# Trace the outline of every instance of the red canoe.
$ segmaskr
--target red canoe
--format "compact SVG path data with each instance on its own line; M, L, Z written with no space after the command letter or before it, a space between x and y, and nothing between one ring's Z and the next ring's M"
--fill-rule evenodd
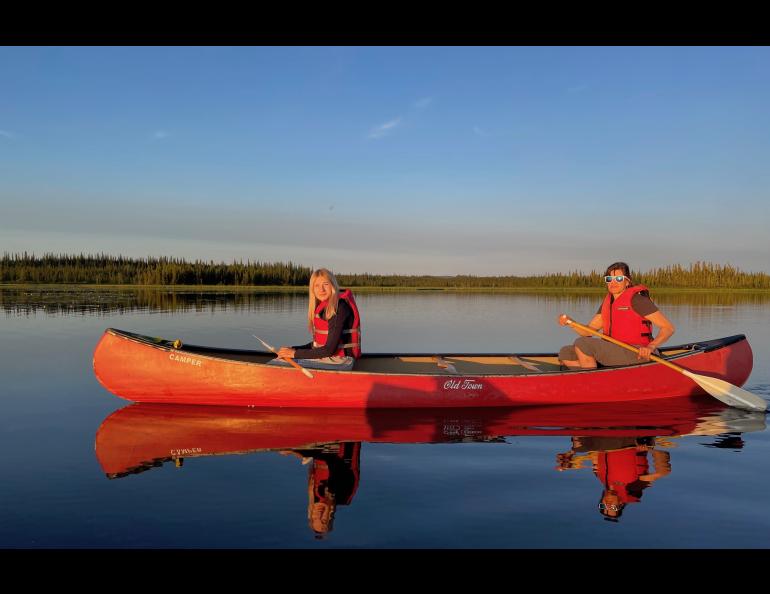
M225 349L192 345L174 347L174 342L108 328L95 348L93 363L95 375L105 388L120 397L135 402L237 406L353 408L429 408L492 407L637 401L699 395L711 399L698 385L684 375L656 363L578 371L562 371L554 354L526 355L498 354L366 354L357 361L353 371L312 370L312 380L292 368L266 364L275 356L263 351ZM741 387L749 377L753 364L753 354L744 334L667 348L661 354L694 373L715 377Z
M590 404L534 407L454 409L289 409L147 404L134 404L114 412L103 421L96 434L95 447L97 459L108 477L117 478L181 459L265 451L307 450L321 448L328 444L350 442L409 443L494 442L509 436L587 436L614 439L692 435L716 435L731 432L742 433L765 430L764 413L742 411L726 407L716 400L697 397L629 403Z

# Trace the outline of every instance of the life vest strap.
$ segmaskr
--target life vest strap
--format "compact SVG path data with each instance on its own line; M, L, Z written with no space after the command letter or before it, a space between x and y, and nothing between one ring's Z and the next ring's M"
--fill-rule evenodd
M348 329L342 331L342 334L347 334L360 333L360 329ZM328 330L321 330L315 329L314 332L318 334L321 334L328 335Z

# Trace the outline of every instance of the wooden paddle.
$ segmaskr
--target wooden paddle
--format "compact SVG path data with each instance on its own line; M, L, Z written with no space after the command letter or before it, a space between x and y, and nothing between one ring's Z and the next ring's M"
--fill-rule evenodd
M692 372L654 355L650 355L650 359L685 375L694 381L708 393L729 406L755 411L767 411L767 402L759 396L731 384L723 380L707 376L700 375ZM638 353L639 349L595 330L587 326L582 325L567 317L566 324L590 333L610 342L634 352Z
M281 358L294 367L299 370L310 379L314 377L311 372L301 366L292 359L288 358ZM268 349L272 352L277 354L277 352L274 347L273 347L255 335L252 335L264 345Z

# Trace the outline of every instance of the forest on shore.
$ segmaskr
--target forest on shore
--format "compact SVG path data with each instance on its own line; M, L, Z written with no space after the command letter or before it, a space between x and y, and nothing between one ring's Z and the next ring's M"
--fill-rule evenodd
M10 254L6 252L0 260L0 284L57 284L163 286L227 286L238 287L261 286L306 286L312 272L310 268L289 262L236 261L229 263L197 260L190 262L180 258L166 257L132 258L108 255L27 254ZM355 274L334 273L343 287L463 289L494 288L584 288L601 286L604 270L585 273L580 271L522 276L489 276L459 275L455 276ZM634 281L655 288L709 289L770 289L770 275L759 272L745 272L731 265L697 261L687 265L675 264L646 271L631 270Z

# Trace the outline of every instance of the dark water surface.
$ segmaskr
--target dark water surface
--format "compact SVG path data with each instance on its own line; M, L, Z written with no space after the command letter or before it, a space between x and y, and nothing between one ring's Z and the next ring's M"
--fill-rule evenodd
M0 490L0 547L185 547L324 548L332 547L707 548L764 548L770 545L770 448L765 415L729 409L710 398L624 407L531 407L498 411L302 411L132 405L106 392L92 375L91 351L105 328L111 327L211 346L256 348L252 332L278 345L306 342L304 295L212 292L0 290L0 439L3 486ZM587 322L599 304L596 296L422 293L361 295L357 298L364 322L364 350L371 352L554 352L575 335L554 322L561 311ZM766 297L725 295L663 296L655 300L678 327L672 344L746 333L754 350L754 370L745 388L770 400L770 302Z

